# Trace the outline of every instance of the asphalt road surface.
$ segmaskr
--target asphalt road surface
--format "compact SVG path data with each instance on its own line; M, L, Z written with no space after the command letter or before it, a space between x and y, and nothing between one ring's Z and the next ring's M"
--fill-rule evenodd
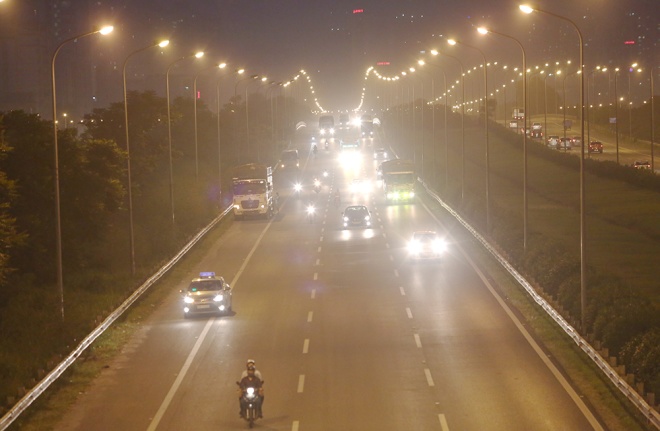
M356 176L375 180L375 163L368 148L363 149L363 163L346 170L337 163L337 146L335 141L326 152L320 144L318 157L308 157L299 172L278 172L274 183L280 194L280 212L271 220L236 221L226 234L211 247L192 273L171 288L169 299L155 311L124 350L62 419L56 430L136 431L231 430L248 427L239 417L236 384L248 358L255 359L265 381L264 418L255 424L257 430L462 430L519 431L601 429L597 421L498 296L461 247L461 235L449 233L421 204L386 205L378 188L369 194L351 194L347 185ZM215 271L233 286L233 315L183 318L180 291L199 271ZM414 231L428 228L447 236L450 248L441 261L410 262L404 246ZM368 204L373 216L374 228L343 230L339 221L342 208L354 202ZM318 194L311 189L312 177L320 177L324 168L330 172ZM316 202L318 214L310 223L303 209L309 201ZM297 178L306 186L298 199L289 192ZM331 196L338 187L341 192L341 206L336 207ZM302 155L307 157L309 142L297 143Z

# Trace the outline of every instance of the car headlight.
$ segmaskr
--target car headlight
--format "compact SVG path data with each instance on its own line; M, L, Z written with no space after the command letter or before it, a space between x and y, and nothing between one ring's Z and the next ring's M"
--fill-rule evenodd
M445 241L443 240L437 240L433 242L432 246L433 252L438 254L442 253L446 251L447 245Z
M350 219L346 216L343 217L344 222L348 222L349 220Z
M188 296L184 297L184 302L189 304L194 303L194 299L192 297Z
M370 216L368 215L366 216L365 217L365 221L369 221L370 220Z
M215 296L214 299L215 302L219 302L223 301L223 295L221 294L219 294Z
M413 241L415 240L411 241L410 241L408 245L408 249L410 253L415 254L419 253L421 250L421 245L419 241Z

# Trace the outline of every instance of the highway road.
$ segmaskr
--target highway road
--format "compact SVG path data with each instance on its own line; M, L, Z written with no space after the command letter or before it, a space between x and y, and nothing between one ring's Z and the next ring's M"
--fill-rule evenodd
M299 173L276 173L275 185L281 196L281 211L272 219L235 222L201 259L194 271L171 287L171 294L144 324L123 351L62 418L56 430L136 431L231 430L248 427L239 417L235 383L249 358L255 359L265 381L264 417L254 428L268 430L521 430L576 430L601 429L597 421L499 296L461 247L463 232L448 232L422 204L386 205L379 193L352 196L346 185L355 177L375 178L375 166L368 149L363 150L364 162L360 167L345 171L336 160L336 144L328 151L320 150L318 157L309 157ZM201 271L216 271L234 287L232 315L183 318L179 290ZM414 230L434 229L446 235L451 247L440 262L412 262L406 257L405 245ZM374 217L373 229L342 230L340 212L330 197L337 187L342 193L342 207L354 202L368 204ZM309 189L314 176L320 176L323 168L331 172L318 195ZM320 213L312 223L307 220L303 208L310 199L316 201ZM300 198L290 195L291 185L298 175L307 187ZM297 142L300 152L307 157L309 141Z

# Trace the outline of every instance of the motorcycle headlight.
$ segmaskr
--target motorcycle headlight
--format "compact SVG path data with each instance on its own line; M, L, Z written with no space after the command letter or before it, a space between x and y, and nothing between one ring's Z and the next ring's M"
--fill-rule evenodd
M188 296L187 296L185 297L184 298L184 302L190 304L190 303L194 303L194 299L192 297Z
M221 294L219 294L215 296L214 299L215 302L219 302L223 301L223 295Z
M248 387L247 390L247 394L251 396L254 395L255 389L251 387Z

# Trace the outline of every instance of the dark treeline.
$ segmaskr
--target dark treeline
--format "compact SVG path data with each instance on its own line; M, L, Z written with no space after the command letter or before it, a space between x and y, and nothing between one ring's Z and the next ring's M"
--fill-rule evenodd
M129 149L126 144L124 102L115 103L86 115L82 125L58 130L61 226L64 290L64 319L57 284L53 123L22 111L0 112L0 323L0 400L13 396L57 355L66 354L93 327L96 317L107 314L132 292L158 265L169 257L232 200L229 191L229 168L235 164L257 161L272 163L289 141L296 122L309 119L309 108L288 97L281 96L270 99L259 93L249 95L249 118L244 100L237 96L221 107L219 116L201 100L197 100L197 137L195 141L195 102L191 99L178 98L171 104L171 178L166 99L151 92L130 92L128 99ZM129 226L128 159L130 153L136 274L132 274Z

